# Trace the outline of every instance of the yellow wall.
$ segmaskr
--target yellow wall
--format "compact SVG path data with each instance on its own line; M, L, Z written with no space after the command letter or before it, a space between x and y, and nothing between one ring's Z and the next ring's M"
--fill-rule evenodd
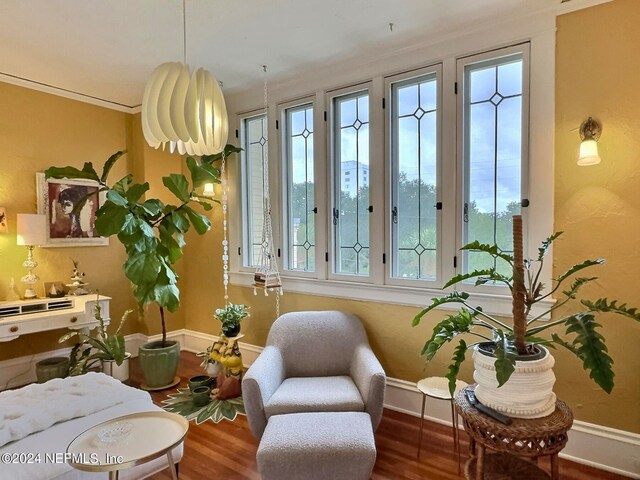
M0 299L6 299L9 281L13 277L21 290L20 277L25 274L22 263L26 256L26 248L16 246L16 213L36 213L35 174L53 165L60 166L70 165L81 166L87 160L99 165L117 150L127 148L130 126L127 114L7 84L0 82L0 198L0 206L6 207L10 233L0 235ZM80 269L86 273L86 282L112 298L111 317L118 319L127 308L131 308L132 302L129 286L120 267L125 259L124 248L117 242L112 241L108 247L36 248L35 257L39 264L35 272L44 281L69 281L73 267L70 258L78 259ZM54 331L40 334L27 335L10 342L0 343L0 360L59 348L57 341L62 332ZM122 160L114 167L113 176L124 176L127 171L126 161ZM127 334L138 330L137 320L133 317L125 330ZM42 284L37 292L42 294Z
M606 256L609 264L599 270L600 282L584 292L590 297L608 296L636 304L640 303L638 276L640 256L634 245L640 232L640 198L637 194L640 144L640 75L636 49L640 42L640 11L635 0L617 0L612 3L559 17L557 38L556 193L555 226L566 233L554 251L554 274L558 275L572 264L590 257ZM578 360L566 352L556 351L556 393L571 405L577 419L635 432L640 431L640 412L634 407L640 403L640 363L636 353L640 327L628 319L606 317L604 334L615 362L616 386L610 397L591 381ZM285 293L281 303L281 311L337 309L354 313L362 319L372 345L389 376L411 381L430 375L444 375L452 348L444 349L427 368L419 354L435 323L443 315L440 311L429 315L418 328L411 328L411 319L419 309L371 302L351 301L317 296ZM213 310L223 305L221 277L221 216L218 208L213 214L215 230L211 236L189 239L186 256L187 276L185 315L186 328L212 334L219 334L220 324L212 318ZM263 346L275 313L275 297L254 296L250 288L230 287L231 302L250 304L252 316L243 324L244 342ZM603 163L598 167L580 168L574 163L579 141L576 128L590 114L604 122L604 133L600 144ZM460 377L472 382L472 361L467 361Z
M85 161L92 161L98 170L104 161L117 150L128 149L127 155L119 160L110 175L110 183L129 173L133 173L137 181L149 181L152 187L148 195L175 204L175 199L162 185L161 176L180 171L182 163L180 156L148 148L142 136L139 115L132 115L0 82L0 206L6 207L10 233L0 235L0 300L7 298L9 281L13 276L21 292L20 277L25 274L22 263L26 257L26 248L16 246L16 213L36 213L35 173L44 171L47 167L71 165L81 167ZM108 247L36 248L35 257L39 264L36 270L42 281L68 281L72 271L71 258L78 260L90 286L113 298L111 305L111 316L116 326L125 309L136 307L129 282L124 275L122 265L126 259L124 249L114 237ZM57 341L63 330L23 336L11 342L0 342L0 360L56 349L60 347ZM137 315L132 315L124 329L123 334L139 332L150 334L160 333L159 313L153 305L147 308L144 321L139 320ZM167 314L167 329L173 330L185 327L182 310L174 314ZM43 288L41 284L37 293L42 294ZM182 273L182 266L178 264L178 272Z

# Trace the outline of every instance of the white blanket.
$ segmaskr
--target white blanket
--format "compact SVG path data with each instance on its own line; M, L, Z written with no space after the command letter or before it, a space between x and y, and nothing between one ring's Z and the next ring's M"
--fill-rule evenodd
M0 447L6 444L23 438L33 433L44 430L57 423L88 415L131 400L151 398L148 393L125 385L105 374L91 372L84 375L59 379L54 379L42 384L32 384L19 389L0 392Z

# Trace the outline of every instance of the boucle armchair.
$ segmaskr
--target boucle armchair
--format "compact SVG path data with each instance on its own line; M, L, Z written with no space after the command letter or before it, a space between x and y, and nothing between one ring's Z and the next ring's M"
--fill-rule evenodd
M335 311L289 312L274 321L267 339L266 347L246 373L242 382L243 397L250 427L255 436L260 439L271 416L283 414L310 412L367 412L370 416L373 429L378 427L382 414L386 377L383 369L370 347L363 326L357 317L347 313Z

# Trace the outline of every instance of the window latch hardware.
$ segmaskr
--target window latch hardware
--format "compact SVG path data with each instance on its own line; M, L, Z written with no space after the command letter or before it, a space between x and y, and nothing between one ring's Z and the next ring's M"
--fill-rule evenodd
M529 199L522 199L521 204L522 207L527 207L531 204L530 203Z
M333 225L337 225L339 217L339 212L337 208L333 208Z
M373 207L371 204L368 208L368 212L371 213L373 213L374 208Z
M441 202L437 202L435 205L436 210L442 210L443 206L443 203Z
M394 206L392 210L392 222L395 224L399 223L398 222L398 211L397 206Z
M468 203L464 203L463 215L463 219L464 223L468 223L469 219L469 212Z
M318 208L316 207L313 208L313 213L316 214L318 213Z

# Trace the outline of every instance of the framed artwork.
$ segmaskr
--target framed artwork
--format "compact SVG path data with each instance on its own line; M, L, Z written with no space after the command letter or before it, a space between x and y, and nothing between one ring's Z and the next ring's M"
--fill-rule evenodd
M95 226L96 212L103 204L106 197L104 192L98 193L99 188L96 182L88 180L76 179L45 179L44 173L36 173L38 213L46 215L47 223L47 242L43 247L103 246L108 245L108 238L98 236ZM87 198L80 211L74 212L74 208L81 200Z
M8 231L6 212L6 211L5 207L0 207L0 233L7 233Z

